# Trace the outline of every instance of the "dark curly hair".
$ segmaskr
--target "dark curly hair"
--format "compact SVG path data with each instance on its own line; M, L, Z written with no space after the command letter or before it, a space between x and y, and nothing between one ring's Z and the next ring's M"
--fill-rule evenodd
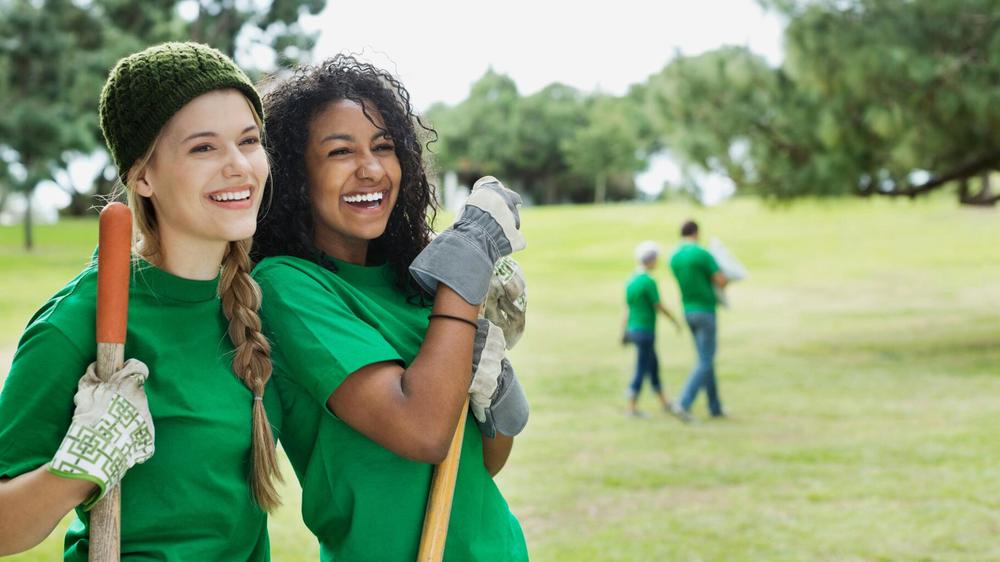
M434 190L428 181L423 159L423 150L417 127L433 142L437 137L436 131L424 123L411 107L409 94L402 84L389 73L348 55L338 55L317 65L301 67L272 87L264 97L266 141L271 159L271 177L272 195L270 204L263 206L254 240L252 256L256 262L268 256L285 255L311 260L335 272L336 268L313 243L314 227L305 160L305 154L311 120L332 103L341 100L351 100L361 105L370 121L376 124L366 109L373 106L382 117L385 131L394 142L395 152L401 166L401 178L397 200L389 218L385 232L369 244L368 255L369 263L387 263L395 275L398 288L412 297L423 298L427 296L410 278L407 266L429 242L438 205Z

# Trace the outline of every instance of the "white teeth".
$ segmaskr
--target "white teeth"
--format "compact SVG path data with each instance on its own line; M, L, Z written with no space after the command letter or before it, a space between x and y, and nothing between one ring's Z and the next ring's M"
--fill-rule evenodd
M244 190L237 192L228 192L213 194L209 196L212 200L221 202L224 201L232 201L250 199L251 190Z
M374 192L374 193L350 195L345 195L343 198L345 202L350 203L368 202L381 201L384 196L384 192Z

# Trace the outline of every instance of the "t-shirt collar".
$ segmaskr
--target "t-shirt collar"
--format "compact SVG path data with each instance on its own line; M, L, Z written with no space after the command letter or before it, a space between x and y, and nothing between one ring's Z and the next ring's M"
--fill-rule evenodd
M179 277L157 267L138 257L133 267L133 285L140 284L157 296L164 297L177 301L194 303L210 301L218 297L218 287L221 274L212 280L196 280Z
M355 264L338 259L328 255L323 256L336 266L338 271L338 275L353 285L358 286L393 285L393 274L388 264L384 264L369 266Z

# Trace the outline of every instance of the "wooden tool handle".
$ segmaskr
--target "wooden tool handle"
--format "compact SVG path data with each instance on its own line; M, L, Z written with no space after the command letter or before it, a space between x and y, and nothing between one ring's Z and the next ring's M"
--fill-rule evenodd
M122 367L124 360L124 345L126 340L131 250L132 223L130 210L122 203L111 203L102 210L100 220L96 329L98 377L106 381L114 371ZM90 511L90 547L89 560L96 562L118 562L120 558L120 487L116 485Z
M448 452L444 460L436 466L433 474L418 555L418 562L438 562L442 560L447 536L453 499L469 406L469 401L467 397L460 415L455 433Z
M124 344L126 336L131 247L131 238L132 224L130 210L122 203L111 203L101 211L99 240L96 339L97 343L111 343Z

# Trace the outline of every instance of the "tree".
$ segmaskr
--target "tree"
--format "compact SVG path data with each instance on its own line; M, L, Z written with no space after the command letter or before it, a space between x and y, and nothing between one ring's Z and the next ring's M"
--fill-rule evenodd
M848 2L815 2L785 8L794 15L786 31L787 70L802 87L833 103L828 105L829 120L837 120L830 132L856 164L857 172L852 182L861 195L917 196L956 181L965 186L969 178L983 176L1000 166L1000 94L995 87L1000 77L1000 13L994 0L856 0ZM981 191L972 195L967 188L959 191L963 204L993 205L1000 197L990 193L988 181L983 181Z
M609 180L615 176L630 175L642 168L643 162L639 157L640 135L635 119L629 115L630 107L627 100L598 95L589 101L586 115L587 121L586 125L577 129L573 135L564 138L561 146L572 171L581 177L594 178L594 202L603 203L607 196Z
M563 140L575 134L586 122L584 96L572 87L557 83L553 83L534 94L520 99L518 105L519 117L515 134L516 150L511 172L532 199L541 203L554 203L566 200L571 197L572 186L579 183L575 178L566 178L572 171L562 146Z
M646 89L648 112L662 134L662 142L686 163L706 171L727 176L743 189L778 198L788 197L807 189L816 190L832 184L824 179L822 171L831 167L823 155L811 116L818 106L809 97L802 94L783 72L769 67L765 60L744 48L728 47L692 57L679 57L650 79Z
M1000 198L989 189L989 172L1000 167L1000 95L994 86L1000 78L1000 13L994 0L774 0L764 3L783 12L790 20L785 33L786 61L776 69L743 48L724 48L695 57L679 57L646 84L647 106L666 146L694 166L728 175L742 189L781 199L810 195L917 196L958 181L960 202L993 206ZM970 190L969 179L981 176L979 191Z
M566 149L567 139L573 139L588 122L588 99L576 89L562 84L554 83L529 96L520 96L513 81L508 77L490 70L474 84L467 99L454 107L437 104L426 113L439 133L441 142L435 150L439 167L457 171L462 180L470 183L480 175L491 174L503 177L531 200L543 203L586 200L593 200L593 179L572 168ZM607 185L611 177L606 175L602 185Z
M19 0L0 2L5 16L0 22L0 88L7 107L0 115L0 149L10 156L4 167L18 167L20 174L6 174L12 190L23 194L27 203L24 222L25 248L32 249L32 199L38 184L51 177L59 165L62 154L69 150L85 150L95 144L88 119L81 109L79 92L86 84L86 75L78 71L87 61L87 50L93 39L97 23L88 11L67 0L55 0L43 4Z
M453 108L437 103L427 111L428 120L438 132L439 140L434 149L439 167L456 171L464 182L482 175L495 175L501 177L509 177L516 166L516 137L519 95L513 80L490 69L473 85L468 98Z
M122 0L0 0L0 96L8 106L0 116L0 151L14 156L4 164L24 173L6 174L10 189L26 194L29 204L25 222L25 246L31 248L30 202L38 184L65 170L71 154L103 150L103 140L99 132L97 109L99 94L108 72L119 58L149 45L169 40L200 40L234 56L241 46L264 45L273 51L275 64L290 64L305 61L315 42L316 35L304 33L297 21L302 14L319 12L326 4L325 0L273 0L265 5L227 0L129 2ZM97 194L108 194L112 186L113 173L98 177ZM87 197L75 189L63 186L73 197ZM75 209L91 207L76 201ZM255 65L256 72L272 69ZM194 6L194 12L179 9Z

